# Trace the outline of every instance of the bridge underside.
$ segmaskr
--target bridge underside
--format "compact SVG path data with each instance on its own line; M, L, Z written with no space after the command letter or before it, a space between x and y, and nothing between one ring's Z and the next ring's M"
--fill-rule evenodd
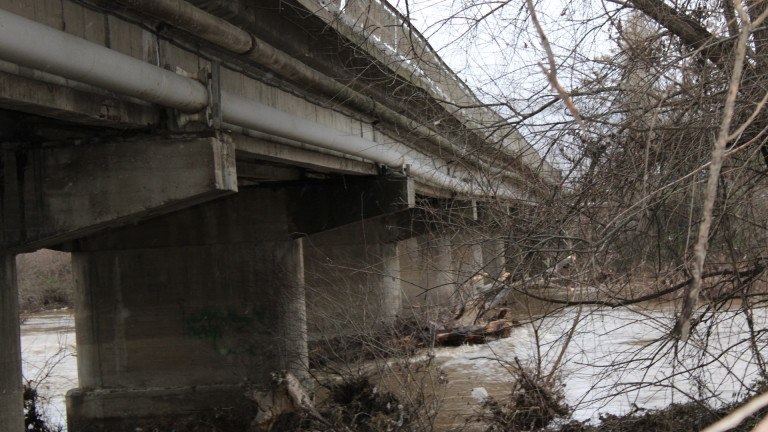
M65 55L58 70L44 59L29 59L0 33L0 371L0 432L23 430L21 363L15 255L47 247L72 252L76 289L76 321L79 385L67 396L69 432L177 429L219 419L222 412L229 413L229 430L245 430L254 422L266 425L287 406L274 378L289 373L309 389L307 341L330 335L347 335L379 328L411 314L426 317L435 307L458 303L461 284L482 272L494 279L504 271L504 235L483 221L483 207L472 200L511 196L528 199L527 182L539 158L494 116L489 124L524 149L509 154L510 145L492 146L482 127L441 98L467 91L425 46L397 48L403 69L368 44L379 39L385 48L414 37L396 15L374 0L366 3L372 12L357 10L358 18L371 19L372 33L362 40L327 8L315 0L151 1L0 0L0 29L18 19L20 31L34 25L53 42L75 35L72 44L125 62L126 68L175 82L203 99L202 105L186 110L145 92L143 74L126 74L125 81L140 81L130 92L121 80L109 87L103 74L89 81ZM244 36L245 48L222 47L219 32L206 39L204 25L198 34L153 15L158 4L205 8L192 14ZM420 59L429 60L422 76L405 67ZM436 91L438 75L450 82ZM40 44L19 39L30 50ZM349 9L360 8L361 2L346 2Z
M134 430L138 427L193 424L214 419L225 409L228 421L268 421L272 412L279 412L281 394L274 392L274 374L290 372L309 388L307 342L312 338L367 332L394 322L399 317L456 301L455 287L480 270L500 272L501 250L484 250L481 240L457 229L445 229L460 220L468 227L476 227L473 202L417 199L411 178L395 174L367 176L331 175L321 179L294 179L296 167L269 165L243 167L229 136L192 136L188 134L87 146L14 146L2 151L3 265L0 294L2 346L0 386L0 430L20 430L21 408L19 342L14 253L47 246L72 252L76 287L76 327L80 386L68 394L69 431ZM436 214L455 218L441 229Z

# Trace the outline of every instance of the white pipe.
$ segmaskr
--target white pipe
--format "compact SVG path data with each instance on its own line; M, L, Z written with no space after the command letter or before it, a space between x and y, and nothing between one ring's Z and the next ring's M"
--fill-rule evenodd
M0 10L0 52L4 60L103 88L112 91L188 112L198 112L208 105L208 93L206 87L200 83L75 36L13 14L4 10Z
M345 134L338 130L271 107L227 92L221 93L222 118L225 122L317 146L370 160L391 167L410 166L410 173L428 182L466 194L472 192L469 184L441 172L430 163L432 159L422 154L414 152L414 155L403 154L384 144L365 139L357 135Z
M0 9L0 58L21 65L41 70L116 92L187 112L196 112L206 107L209 99L207 88L199 82L176 74L115 51ZM225 122L360 157L391 167L410 166L410 173L426 182L467 195L487 195L469 184L440 171L432 164L432 159L420 153L402 154L389 146L340 131L227 92L221 92L222 118ZM498 197L514 198L512 191L506 188Z
M172 25L182 29L200 38L239 54L245 54L252 50L254 41L250 34L226 21L204 11L183 0L117 0L117 2L129 7L162 19Z

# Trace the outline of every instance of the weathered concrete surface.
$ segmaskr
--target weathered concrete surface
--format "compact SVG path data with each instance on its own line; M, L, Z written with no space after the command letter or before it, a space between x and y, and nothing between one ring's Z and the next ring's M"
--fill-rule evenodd
M419 317L437 319L436 314L439 308L443 308L456 302L454 295L457 285L452 271L451 250L450 242L446 238L432 235L423 235L411 239L405 240L398 245L398 253L400 264L404 311Z
M452 259L452 272L457 283L461 283L465 282L481 273L485 265L483 256L482 245L482 238L475 233L469 232L457 232L450 239L450 244Z
M363 334L392 322L401 312L402 306L399 275L399 263L396 243L386 241L389 237L387 226L380 220L370 220L339 229L310 236L305 239L304 247L309 337Z
M3 68L11 70L15 67L0 63L0 108L31 113L48 117L90 125L126 128L135 128L160 125L161 111L159 107L118 99L112 95L96 94L64 85L51 76L44 76L40 73L33 79L2 71ZM50 78L47 82L39 79Z
M483 273L487 274L488 281L498 280L506 270L506 247L504 238L501 236L484 239L481 244L481 248L483 257Z
M68 395L69 430L80 431L95 425L111 430L132 430L154 424L193 422L211 415L216 409L241 413L247 420L256 414L254 401L244 396L246 390L269 393L272 386L271 372L286 370L301 378L306 375L306 323L301 241L290 239L293 229L286 212L289 195L278 189L248 188L232 196L74 243L73 263L77 286L76 323L80 388Z
M404 311L420 317L439 318L436 314L447 307L461 304L481 285L497 280L505 272L504 240L483 236L470 230L451 235L427 234L400 242L398 251L400 263Z
M237 184L233 144L214 138L187 138L167 140L145 140L61 146L24 146L3 149L0 153L0 167L2 171L2 211L0 221L4 229L0 233L0 248L7 250L31 250L90 234L100 229L127 224L236 192Z
M18 294L16 278L15 255L3 254L0 258L0 348L0 390L0 431L19 432L24 430L20 344L19 314L18 307Z

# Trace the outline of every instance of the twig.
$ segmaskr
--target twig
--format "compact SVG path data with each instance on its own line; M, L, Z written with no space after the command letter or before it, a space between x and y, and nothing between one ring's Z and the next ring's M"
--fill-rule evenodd
M546 35L537 17L532 0L527 0L526 3L533 23L537 31L543 47L546 52L549 65L549 69L540 63L538 64L547 78L553 88L564 102L583 132L587 132L587 128L569 94L562 86L557 79L557 69L553 51Z
M754 398L744 405L730 413L730 414L704 429L700 432L723 432L736 427L745 419L757 411L766 406L768 406L768 391ZM756 427L755 431L760 431ZM764 420L759 423L763 424Z

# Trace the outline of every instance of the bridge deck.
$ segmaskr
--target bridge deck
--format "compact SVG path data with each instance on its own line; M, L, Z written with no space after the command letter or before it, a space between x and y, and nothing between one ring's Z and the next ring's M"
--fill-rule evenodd
M24 2L1 0L0 8L159 67L194 73L215 63L221 64L220 89L337 130L340 136L356 136L400 154L415 154L437 172L475 185L476 197L492 197L494 188L488 178L512 190L518 199L536 196L534 185L551 181L555 174L533 149L493 111L483 107L463 83L446 67L420 35L388 4L375 1L348 2L341 11L337 3L311 0L244 2L192 1L215 17L230 21L255 37L259 51L243 54L232 53L173 26L163 25L141 5L152 2L122 0L124 6L100 8L69 0ZM0 106L10 112L20 111L40 116L24 120L50 132L37 137L41 142L62 135L49 130L67 128L72 123L98 127L73 133L75 139L87 139L95 135L125 136L125 129L145 130L163 128L166 115L162 107L50 73L3 61L0 65L6 84L0 88ZM232 131L240 166L269 163L293 166L320 173L374 174L381 163L271 133L228 126L224 128ZM451 196L454 192L416 176L419 193ZM6 138L13 138L14 131L6 131ZM181 131L197 131L189 125ZM66 121L66 126L49 118Z

